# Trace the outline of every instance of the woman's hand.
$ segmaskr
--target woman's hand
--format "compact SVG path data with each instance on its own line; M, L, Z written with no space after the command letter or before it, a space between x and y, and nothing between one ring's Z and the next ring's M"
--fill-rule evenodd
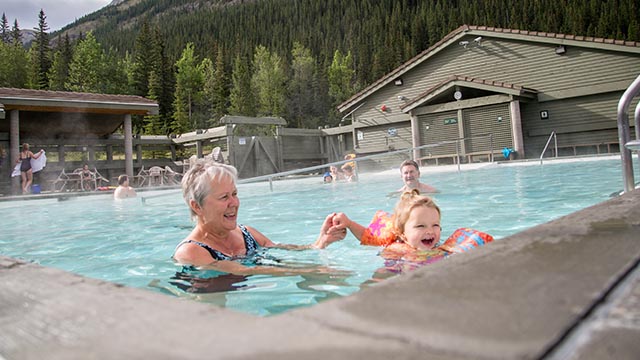
M327 216L324 221L321 228L319 236L315 243L312 246L312 248L321 249L325 248L332 243L341 240L345 238L347 232L346 227L336 226L334 219L337 213L332 213Z

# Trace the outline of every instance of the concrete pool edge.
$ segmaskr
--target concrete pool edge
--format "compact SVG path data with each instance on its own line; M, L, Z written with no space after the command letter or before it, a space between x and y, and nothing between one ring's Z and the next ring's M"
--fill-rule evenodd
M220 358L313 359L366 357L374 359L392 358L536 358L555 355L554 349L561 348L579 358L588 358L596 343L599 349L603 342L617 351L618 358L630 358L639 351L640 324L611 322L608 327L592 320L597 308L616 301L639 320L638 307L631 309L613 295L622 285L631 289L620 294L628 300L639 296L639 281L627 281L640 262L640 190L632 192L498 241L465 254L458 255L363 290L349 297L327 301L318 305L267 318L259 318L208 305L175 298L140 289L128 288L0 256L0 355L8 359L51 358ZM572 333L593 334L598 334L571 341Z

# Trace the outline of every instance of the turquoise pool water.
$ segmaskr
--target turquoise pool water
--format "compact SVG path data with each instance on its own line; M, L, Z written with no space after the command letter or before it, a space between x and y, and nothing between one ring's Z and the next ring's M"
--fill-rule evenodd
M178 191L139 192L140 198L116 202L108 195L78 197L63 201L53 199L43 200L0 202L0 224L3 231L0 241L0 254L26 260L95 278L219 305L240 311L261 315L276 314L296 307L312 305L332 297L349 295L359 290L383 264L377 248L360 246L352 235L324 250L294 251L268 250L267 256L281 266L324 266L328 274L277 277L265 276L212 276L218 280L186 281L170 257L176 244L187 235L192 227L187 208ZM459 172L454 168L423 168L422 180L441 190L434 198L442 210L443 239L459 227L471 227L490 233L498 239L608 199L610 194L622 188L621 166L619 159L592 159L584 161L519 164L488 164L481 168ZM240 222L252 225L276 242L304 244L314 241L324 216L331 212L343 211L356 221L367 224L377 209L392 210L397 199L385 196L402 185L396 169L374 174L361 174L360 183L323 184L319 177L274 182L272 193L268 183L239 184Z

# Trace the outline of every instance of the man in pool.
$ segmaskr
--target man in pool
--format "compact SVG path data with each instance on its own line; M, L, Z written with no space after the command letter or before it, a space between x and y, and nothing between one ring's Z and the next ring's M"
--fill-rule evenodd
M401 193L410 191L416 189L420 191L420 193L438 193L439 191L435 188L425 183L421 183L419 179L420 175L419 165L416 161L412 160L406 160L401 164L400 169L401 177L404 184L402 188L396 191Z
M129 180L127 175L123 174L118 177L118 186L114 192L114 199L123 199L127 198L136 197L136 193L134 189L129 185Z

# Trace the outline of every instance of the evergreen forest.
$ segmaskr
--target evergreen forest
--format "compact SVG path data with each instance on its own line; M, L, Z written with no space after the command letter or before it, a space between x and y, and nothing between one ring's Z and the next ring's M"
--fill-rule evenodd
M640 0L260 0L125 0L83 17L54 33L49 32L45 11L40 10L34 40L24 46L18 21L9 22L10 14L3 13L0 48L0 87L138 95L156 100L160 108L160 115L134 119L134 132L140 134L171 134L218 126L222 115L279 116L286 119L289 127L308 128L337 125L341 119L335 107L357 92L441 39L448 33L464 24L578 35L640 42Z

